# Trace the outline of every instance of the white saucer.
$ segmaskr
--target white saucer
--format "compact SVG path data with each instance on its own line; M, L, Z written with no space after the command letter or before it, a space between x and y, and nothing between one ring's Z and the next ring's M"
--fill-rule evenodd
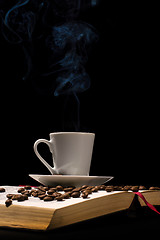
M29 174L30 177L44 185L49 186L54 186L58 185L67 186L73 186L78 187L84 185L98 185L106 183L108 181L109 181L115 177L109 176L91 176L73 175L43 175Z

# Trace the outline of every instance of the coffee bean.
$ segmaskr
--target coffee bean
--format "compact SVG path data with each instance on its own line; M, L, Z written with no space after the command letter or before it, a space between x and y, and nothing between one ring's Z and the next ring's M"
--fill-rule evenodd
M53 187L49 188L49 190L56 191L57 191L56 187Z
M71 197L76 198L80 197L80 192L72 192L71 195Z
M49 189L47 192L47 194L51 195L57 190L51 189Z
M0 188L0 193L5 192L5 189L4 188Z
M113 189L115 191L123 191L123 187L121 186L114 186Z
M59 191L63 191L63 187L59 185L57 187L56 185L56 190Z
M109 187L113 190L111 191L118 191L119 190L119 186L112 186L112 185Z
M24 190L25 192L25 188L21 187L23 188L20 188L16 191L19 193L23 192Z
M87 188L89 186L87 185L83 185L81 188L81 190Z
M139 188L139 190L145 190L148 189L144 186L140 185Z
M123 191L129 191L131 188L131 186L127 185L123 187Z
M75 188L71 191L74 192L79 192L81 189L81 187L77 187L79 188Z
M24 200L28 200L28 195L24 194L21 195L24 197Z
M30 191L32 195L32 192L37 192L39 190L35 189L31 189Z
M99 190L105 190L106 186L104 185L100 185L99 188Z
M129 189L134 192L138 192L139 190L139 186L133 186Z
M26 191L22 191L21 194L24 194L28 196L31 196L31 192L28 190L24 190Z
M55 197L55 200L60 201L62 201L64 197L63 198L63 193L62 195Z
M105 188L106 192L112 192L114 190L112 186L108 186Z
M98 188L96 187L95 187L90 190L93 192L98 192Z
M104 188L100 186L102 185L99 185L95 187L99 190L104 190L106 189L102 189L100 188ZM106 187L106 186L105 185L105 187Z
M62 194L58 192L54 192L51 196L54 198L58 196L61 196Z
M49 187L43 187L44 191L48 191L49 189Z
M12 200L11 199L7 199L5 202L6 207L8 207L12 204Z
M45 191L44 186L38 186L37 189L41 191L46 192L46 189Z
M91 189L95 186L88 186L88 187L84 189L86 190L93 190Z
M153 186L148 189L150 190L160 190L160 187L155 187Z
M64 199L69 199L71 194L71 192L67 192L63 194L62 194Z
M22 195L18 194L13 194L12 198L10 199L14 200L18 200L18 197Z
M37 192L39 197L40 194L41 195L45 194L46 192L40 190Z
M90 189L87 190L86 188L83 192L83 193L86 192L89 194L92 194L92 190Z
M17 198L18 203L20 201L24 201L25 200L25 196L23 195L18 195Z
M95 187L99 192L100 187L99 186L95 186Z
M51 196L47 196L42 199L45 201L53 201L54 198Z
M38 192L33 192L30 194L34 197L38 197Z
M41 194L43 195L38 195L38 199L39 197L42 201L47 195L45 194Z
M88 196L88 192L86 191L84 191L81 196L83 198L87 198Z
M75 188L71 187L66 187L68 188L64 188L63 191L65 192L69 192L73 190Z
M9 199L11 199L13 196L13 194L8 194L5 196Z

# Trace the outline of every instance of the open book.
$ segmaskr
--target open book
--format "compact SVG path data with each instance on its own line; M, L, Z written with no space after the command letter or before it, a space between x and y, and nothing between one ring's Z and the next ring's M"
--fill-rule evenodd
M63 201L57 201L45 202L39 198L29 197L29 200L21 202L13 201L13 204L8 207L5 206L6 196L9 193L16 194L19 187L7 186L3 186L6 191L0 194L0 227L6 227L19 228L39 230L48 230L79 222L85 220L116 212L127 209L129 208L136 194L132 192L120 191L106 192L105 190L92 193L89 197L85 199L81 198L74 198L66 199ZM143 190L139 192L141 192L147 201L153 205L160 205L160 191L152 190ZM140 204L144 206L144 203L140 198Z

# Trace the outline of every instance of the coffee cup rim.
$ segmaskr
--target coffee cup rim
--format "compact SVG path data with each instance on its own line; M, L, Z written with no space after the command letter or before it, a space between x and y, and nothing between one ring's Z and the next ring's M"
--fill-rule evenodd
M83 135L84 133L84 135L89 134L95 136L95 133L87 132L53 132L49 134L50 136L55 135L68 134L74 135L75 134Z

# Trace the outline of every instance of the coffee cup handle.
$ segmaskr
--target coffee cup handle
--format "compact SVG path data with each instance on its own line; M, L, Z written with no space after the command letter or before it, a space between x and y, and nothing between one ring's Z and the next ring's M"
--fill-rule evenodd
M49 150L51 148L50 143L51 145L51 142L45 139L38 139L34 144L34 151L37 156L41 161L48 169L51 173L52 175L57 174L57 173L54 167L51 167L42 157L39 153L37 149L38 144L41 143L45 143L49 146Z

